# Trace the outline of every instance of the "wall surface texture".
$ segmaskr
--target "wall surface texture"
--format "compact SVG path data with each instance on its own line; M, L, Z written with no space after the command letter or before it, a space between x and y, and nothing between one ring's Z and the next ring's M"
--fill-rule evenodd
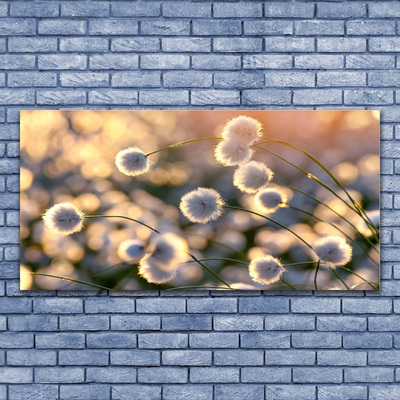
M380 1L192 1L0 1L0 258L0 399L99 399L221 399L320 399L400 399L400 299L400 228L400 146L400 89L400 24L400 2ZM277 293L243 292L236 296L225 292L140 293L134 292L19 292L18 172L19 110L48 108L155 109L159 108L304 109L381 109L382 261L382 290L378 292L321 292Z

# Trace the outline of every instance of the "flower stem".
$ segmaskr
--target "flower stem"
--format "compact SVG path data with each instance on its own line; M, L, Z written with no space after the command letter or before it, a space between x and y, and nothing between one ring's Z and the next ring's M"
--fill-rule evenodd
M295 286L287 281L281 277L280 280L280 281L294 290L298 290Z
M181 287L169 288L165 290L177 290L194 289L204 289L208 290L215 289L227 289L226 287L216 286L183 286ZM232 289L230 290L240 290L238 289L230 288Z
M120 218L130 220L130 221L138 223L159 234L160 234L160 232L154 228L138 220L124 216L116 215L86 215L85 218Z
M228 258L202 258L204 259L199 259L197 260L201 262L206 261L215 261L213 260L220 261L228 261L241 264L248 265L249 263L244 261ZM192 263L197 261L188 261L187 263ZM186 264L185 263L181 263L184 264Z
M309 248L313 250L312 246L303 239L297 234L289 228L273 219L270 218L258 213L244 208L226 205L222 207L229 209L231 209L243 211L256 215L274 223L284 229L288 231L309 247Z
M346 288L347 290L351 290L350 289L346 283L344 281L334 269L335 268L330 267L329 268L333 273L341 282Z
M368 281L361 276L355 272L345 267L341 266L336 266L336 268L339 268L348 272L356 276L362 280L367 284L373 289L375 290L379 290L379 288L378 284L374 283L372 283Z
M315 290L318 290L317 281L317 276L320 266L320 260L319 260L316 267L314 278L314 284Z
M315 264L319 261L308 261L306 262L302 262L292 263L286 264L282 264L283 267L288 266L294 266L308 264Z
M78 283L90 286L95 287L102 290L113 290L110 288L95 284L79 280L68 277L52 275L48 274L31 272L32 275L49 277L51 278L55 278L67 281Z
M172 144L161 148L151 152L147 153L146 156L147 157L151 155L155 154L164 150L170 149L182 145L190 143L197 142L205 140L222 140L222 138L218 137L208 137L204 138L200 138L184 141Z

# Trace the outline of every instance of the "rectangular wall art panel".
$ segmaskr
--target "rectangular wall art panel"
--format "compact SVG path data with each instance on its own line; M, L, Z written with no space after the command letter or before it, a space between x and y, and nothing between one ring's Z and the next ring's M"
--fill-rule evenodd
M124 111L30 111L21 111L21 290L77 290L100 289L131 290L177 290L191 288L195 290L379 290L379 111Z

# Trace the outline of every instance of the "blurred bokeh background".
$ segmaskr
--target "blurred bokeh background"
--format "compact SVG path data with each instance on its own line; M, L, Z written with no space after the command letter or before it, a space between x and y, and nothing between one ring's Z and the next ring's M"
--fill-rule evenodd
M114 163L116 154L125 147L138 146L146 153L176 142L197 138L220 136L226 121L236 116L245 115L258 119L263 125L264 136L289 142L311 153L329 168L378 224L379 216L379 111L74 111L21 111L21 288L49 290L60 289L86 290L90 287L49 277L30 275L29 271L73 278L116 289L130 290L161 289L182 286L219 285L214 278L195 263L182 264L173 280L164 285L152 285L137 275L137 264L122 264L117 249L123 241L137 238L148 244L151 232L146 228L129 221L104 218L86 220L83 231L69 236L61 236L44 227L41 216L51 206L60 202L71 202L88 214L125 215L142 221L164 232L174 232L187 239L191 252L203 258L224 257L246 261L264 254L271 254L281 259L284 264L311 260L312 256L305 246L290 233L263 219L241 211L227 211L220 220L206 225L191 224L178 210L181 195L200 186L217 189L229 204L254 209L252 195L243 195L232 183L234 167L224 167L215 161L213 150L218 141L208 140L184 145L150 156L153 166L150 172L135 178L120 174ZM368 235L368 231L359 216L312 179L270 153L258 149L253 158L266 163L275 172L274 181L301 189L326 203ZM289 207L280 209L270 216L290 228L310 243L324 235L344 236L330 225ZM334 223L366 249L372 258L379 263L379 256L355 231L352 227L326 208L300 193L284 188L289 198L289 204L307 211L320 219ZM280 283L266 287L251 282L246 265L210 260L207 265L236 287L243 289L289 289ZM300 152L276 143L269 143L262 146L316 176L345 198L325 172ZM372 282L379 282L379 267L353 244L354 257L347 267ZM288 267L284 278L301 289L313 289L313 267L309 265ZM327 269L321 268L318 277L319 288L343 290L345 286ZM357 276L343 271L338 272L349 286L363 283ZM371 288L364 284L357 289Z

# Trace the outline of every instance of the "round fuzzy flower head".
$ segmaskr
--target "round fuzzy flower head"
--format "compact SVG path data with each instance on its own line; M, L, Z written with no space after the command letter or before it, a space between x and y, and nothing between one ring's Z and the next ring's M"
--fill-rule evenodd
M273 176L273 172L264 164L260 162L254 161L250 161L249 163L239 166L235 171L233 181L234 185L238 188L243 192L250 193L255 193L259 190L264 187L269 183Z
M250 160L253 153L249 146L240 142L236 140L223 140L215 147L215 157L217 161L225 166L234 166L246 163Z
M180 207L182 212L191 222L200 223L206 223L212 220L216 220L223 212L224 201L218 192L212 189L200 187L186 194L181 198Z
M117 167L120 172L126 175L131 176L136 176L145 173L149 170L150 166L147 157L143 151L136 147L130 147L119 152L116 157L115 162Z
M71 203L66 202L64 203L59 203L50 208L46 212L42 217L45 225L49 228L60 234L67 235L80 231L82 229L83 225L84 214L79 210Z
M229 140L236 140L242 142L243 144L250 145L254 143L258 139L262 136L261 130L262 126L260 122L255 119L245 116L241 116L234 118L227 123L222 133L222 138Z
M255 197L255 203L257 207L261 210L266 213L272 213L277 210L277 208L285 205L287 201L286 195L281 190L273 188L268 188L259 191Z
M148 254L140 261L139 265L138 274L144 278L144 279L150 283L158 284L162 284L167 282L172 279L175 275L177 269L165 270L162 264L150 254Z
M249 273L252 280L256 282L261 284L268 285L279 281L282 275L286 270L282 266L279 260L274 257L270 255L266 255L266 256L253 259L249 265Z
M352 248L343 238L335 236L327 236L329 237L320 238L315 242L313 247L315 252L318 256L321 261L334 266L342 266L347 264L351 260L352 256Z
M166 270L175 269L178 264L186 261L188 249L186 241L178 236L172 233L167 233L157 237L154 242L152 250L150 254L153 259L159 261L160 267Z
M130 240L127 240L121 243L118 249L118 256L123 260L127 262L136 261L143 257L145 253L144 244L142 241L134 239Z

